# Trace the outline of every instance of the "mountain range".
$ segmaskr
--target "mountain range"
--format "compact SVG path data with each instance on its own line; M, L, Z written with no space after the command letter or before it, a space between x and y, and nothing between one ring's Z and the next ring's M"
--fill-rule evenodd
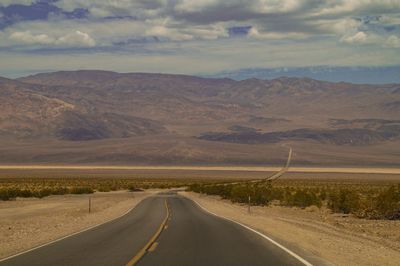
M290 67L268 68L248 68L228 71L224 71L204 76L208 77L219 78L231 78L237 80L242 80L251 78L266 79L272 79L284 76L289 77L307 77L320 80L335 82L348 82L362 84L377 84L400 83L400 66L381 66L377 67L357 66L347 67L343 66L339 67L331 66L313 66L311 67Z
M400 160L400 84L371 85L321 81L308 78L288 78L264 79L252 78L241 80L225 78L208 78L182 75L137 73L120 73L105 71L85 70L81 71L65 71L39 74L15 79L0 78L0 163L135 164L244 164L248 165L279 164L285 156L288 144L295 149L294 164L340 165L397 165Z

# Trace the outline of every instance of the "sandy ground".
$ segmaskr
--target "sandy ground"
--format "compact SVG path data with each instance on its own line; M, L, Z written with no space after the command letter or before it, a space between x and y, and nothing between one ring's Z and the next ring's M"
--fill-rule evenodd
M195 200L208 210L225 217L238 221L266 234L310 261L316 265L399 265L400 259L400 221L381 221L360 219L332 214L327 210L311 207L303 209L276 206L262 207L251 207L251 213L248 215L247 206L232 203L226 200L222 200L218 197L201 195L189 192L179 192L186 196Z
M135 206L144 198L156 192L155 191L137 192L100 192L90 195L73 195L51 196L41 199L30 198L24 199L19 198L14 201L0 201L0 259L28 249L81 230L110 220L121 215L131 208ZM88 212L88 200L91 196L92 207L90 215Z
M257 179L266 178L271 176L280 168L273 168L263 167L258 168L250 167L246 168L222 167L202 167L190 169L186 168L171 167L171 169L152 167L140 169L134 169L134 167L128 169L114 168L106 168L102 169L96 168L62 168L45 167L41 169L39 166L31 168L25 168L21 166L8 166L0 165L0 179L5 178L103 178L113 178L154 179L194 180L212 180ZM392 168L376 169L378 168L355 168L351 169L347 168L310 168L306 169L290 168L281 179L302 179L325 180L342 180L400 182L400 169ZM373 173L363 173L368 171ZM328 172L330 171L339 171L337 172ZM292 172L295 170L300 172ZM322 172L316 172L317 170Z
M28 165L0 165L0 170L35 169L60 169L64 170L68 169L75 170L187 170L210 171L239 171L272 172L278 171L283 167L265 167L251 166L247 167L235 166L98 166L94 165L90 166L80 165ZM400 168L381 168L367 167L363 168L355 167L290 167L289 172L312 173L353 173L376 174L400 174Z

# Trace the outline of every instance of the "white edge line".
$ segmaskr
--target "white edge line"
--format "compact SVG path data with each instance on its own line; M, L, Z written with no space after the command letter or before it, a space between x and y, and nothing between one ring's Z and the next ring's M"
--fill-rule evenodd
M118 219L126 215L130 212L143 200L148 197L144 197L134 206L129 209L124 213L117 217L111 219L99 224L91 226L79 231L62 237L51 241L40 245L29 249L10 256L0 259L0 262L2 262L13 258L32 251L43 247L60 241L73 236L90 230L95 228L113 221Z
M208 210L195 200L188 197L185 197L191 200L195 203L203 210L217 217L230 221L239 225L255 233L274 244L298 260L302 263L307 266L313 266L313 264L312 264L292 251L277 242L260 232L254 229L239 222L223 216L217 214L213 212Z

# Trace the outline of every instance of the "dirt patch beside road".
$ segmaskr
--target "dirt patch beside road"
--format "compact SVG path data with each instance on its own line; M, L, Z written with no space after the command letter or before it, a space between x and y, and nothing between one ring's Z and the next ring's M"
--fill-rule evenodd
M300 254L307 254L308 258L316 257L336 265L398 265L400 258L400 221L389 221L367 220L350 217L343 217L332 214L327 210L311 207L303 209L275 206L263 207L255 206L251 207L251 214L247 213L247 206L232 203L227 200L222 200L218 197L202 195L190 192L180 192L185 196L194 200L210 211L242 223L262 232Z
M130 192L121 191L117 192L100 192L90 195L73 195L51 196L41 199L30 198L24 199L19 198L14 201L0 201L0 259L28 249L51 241L84 229L94 225L100 224L117 217L123 214L131 208L135 206L144 198L155 193L151 191L143 192ZM91 212L89 215L88 208L89 197L91 197Z

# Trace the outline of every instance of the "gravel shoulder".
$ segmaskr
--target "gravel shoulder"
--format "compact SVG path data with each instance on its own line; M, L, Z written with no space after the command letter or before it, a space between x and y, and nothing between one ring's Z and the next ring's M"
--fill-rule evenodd
M156 191L134 192L119 191L117 192L97 192L91 195L73 195L51 196L40 199L32 198L28 198L24 199L20 198L14 201L0 201L0 259L31 248L71 234L92 226L111 220L121 215L138 204L143 199L157 192ZM88 207L89 197L91 197L91 213L88 212Z
M194 200L210 211L227 218L240 222L266 234L310 261L317 265L397 265L400 260L400 221L383 221L359 219L352 217L345 217L332 214L328 210L311 207L304 209L275 206L262 207L258 206L252 206L250 215L245 205L233 204L227 200L223 200L215 196L208 196L190 192L179 192L184 196Z

